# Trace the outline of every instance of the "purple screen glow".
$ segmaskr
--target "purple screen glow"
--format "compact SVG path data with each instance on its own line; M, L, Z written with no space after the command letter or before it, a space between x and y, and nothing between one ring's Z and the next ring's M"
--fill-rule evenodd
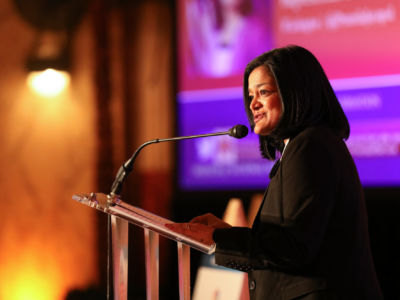
M400 60L394 55L400 47L400 3L387 0L378 3L374 1L317 1L299 0L292 2L286 0L254 1L245 14L225 16L225 21L240 22L236 24L219 23L216 15L207 19L206 14L222 13L210 3L227 5L241 1L182 0L178 2L180 26L178 30L179 51L178 118L179 136L224 131L237 124L248 125L243 105L241 81L245 64L254 57L274 47L292 43L301 45L311 50L320 60L331 81L333 87L350 122L351 136L346 142L357 166L362 184L369 187L400 186L400 107L399 103L400 89ZM268 174L273 163L260 157L257 136L251 133L245 138L239 140L226 136L183 141L179 143L178 178L179 186L185 190L227 190L264 189L268 183ZM209 31L196 34L200 22L210 22L211 18L219 26L209 27ZM246 29L247 35L243 34L244 25L253 30ZM193 15L197 15L197 22L193 22ZM219 41L232 41L225 45Z

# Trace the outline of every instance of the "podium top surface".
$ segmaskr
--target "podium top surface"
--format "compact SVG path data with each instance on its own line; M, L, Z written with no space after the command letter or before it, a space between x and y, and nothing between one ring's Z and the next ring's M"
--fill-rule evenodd
M106 213L112 215L114 215L140 227L149 229L175 241L180 242L207 254L212 254L215 250L215 244L206 244L193 238L173 231L164 225L175 222L157 215L135 206L130 205L124 202L117 196L113 196L100 193L91 193L89 194L79 194L73 195L73 199L81 203Z

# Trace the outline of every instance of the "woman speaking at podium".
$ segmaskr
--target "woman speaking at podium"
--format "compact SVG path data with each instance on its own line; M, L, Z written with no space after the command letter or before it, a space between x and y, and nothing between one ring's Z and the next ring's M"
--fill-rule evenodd
M276 162L269 175L271 179L252 228L232 227L210 214L197 217L188 223L179 223L168 226L176 231L199 238L208 243L216 243L215 259L217 264L247 272L249 276L249 291L251 300L288 299L370 299L376 300L382 298L371 255L367 224L367 217L362 188L354 162L344 142L349 136L350 130L348 121L322 67L312 53L300 46L289 46L264 53L250 62L244 71L244 104L251 127L259 137L261 156Z

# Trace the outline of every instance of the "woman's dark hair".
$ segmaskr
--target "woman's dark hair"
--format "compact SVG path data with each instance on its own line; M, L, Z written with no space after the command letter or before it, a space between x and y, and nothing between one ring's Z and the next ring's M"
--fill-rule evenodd
M347 139L350 133L350 129L348 121L334 92L326 75L320 64L313 54L304 48L292 45L286 47L274 49L259 56L250 62L245 69L243 89L244 93L244 101L247 115L252 129L254 129L254 122L252 113L250 109L250 102L248 88L248 79L251 72L256 68L260 66L265 66L270 72L275 79L283 109L282 116L276 128L267 136L259 136L260 142L260 149L263 157L271 160L275 159L277 150L282 151L284 139L293 137L308 127L318 125L323 125L331 128L336 135L343 139Z

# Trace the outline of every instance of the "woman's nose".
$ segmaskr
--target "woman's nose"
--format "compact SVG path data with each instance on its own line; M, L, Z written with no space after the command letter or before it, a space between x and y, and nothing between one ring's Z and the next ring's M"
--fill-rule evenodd
M251 102L250 104L250 108L252 111L256 111L261 107L261 103L259 102L257 97L254 97Z

